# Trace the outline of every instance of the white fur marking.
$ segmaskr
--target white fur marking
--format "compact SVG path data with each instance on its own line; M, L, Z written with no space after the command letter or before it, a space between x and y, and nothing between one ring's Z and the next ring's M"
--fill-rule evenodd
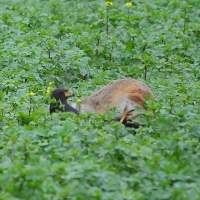
M76 103L72 103L71 106L76 109L77 109L77 107Z

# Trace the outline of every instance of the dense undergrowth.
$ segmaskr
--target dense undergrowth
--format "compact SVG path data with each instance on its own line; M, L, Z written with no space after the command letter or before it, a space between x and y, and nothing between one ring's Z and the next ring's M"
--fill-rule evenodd
M44 200L62 200L66 199L79 200L114 200L153 200L157 199L194 200L200 200L200 147L199 143L200 135L200 82L199 64L200 60L199 52L200 44L200 0L171 0L139 0L133 1L130 8L125 6L126 1L115 0L112 5L106 6L105 1L49 0L2 0L0 4L0 151L0 182L1 186L0 199L5 200ZM147 102L149 109L155 113L158 118L152 119L146 111L146 117L138 119L147 126L138 128L134 136L133 130L125 128L122 124L112 121L114 114L104 115L94 115L90 114L77 116L66 113L49 114L49 90L61 86L71 89L77 95L74 99L87 97L99 88L113 80L126 77L131 77L146 82L155 94L156 100Z

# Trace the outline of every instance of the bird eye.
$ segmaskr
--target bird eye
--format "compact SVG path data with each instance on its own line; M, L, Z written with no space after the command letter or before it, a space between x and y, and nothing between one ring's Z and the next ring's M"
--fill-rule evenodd
M64 93L65 97L69 97L73 96L73 92L69 90L66 90Z

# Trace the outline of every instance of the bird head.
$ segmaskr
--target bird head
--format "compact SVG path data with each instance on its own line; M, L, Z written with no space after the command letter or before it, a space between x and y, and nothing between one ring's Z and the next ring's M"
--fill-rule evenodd
M61 102L65 101L70 97L75 96L73 92L70 90L63 88L59 88L55 89L52 93L51 98L55 98L58 102L60 100Z

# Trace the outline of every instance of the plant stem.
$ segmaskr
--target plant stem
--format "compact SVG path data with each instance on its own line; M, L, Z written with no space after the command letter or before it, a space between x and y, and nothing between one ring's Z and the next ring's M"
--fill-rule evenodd
M128 29L130 26L130 9L128 7Z
M183 33L185 33L186 25L186 18L187 12L187 8L185 8L184 11L184 22L183 29Z
M109 33L109 29L108 25L109 21L109 7L108 5L107 10L106 23L106 33L108 34Z
M144 80L148 79L147 78L147 66L145 64L144 69Z

